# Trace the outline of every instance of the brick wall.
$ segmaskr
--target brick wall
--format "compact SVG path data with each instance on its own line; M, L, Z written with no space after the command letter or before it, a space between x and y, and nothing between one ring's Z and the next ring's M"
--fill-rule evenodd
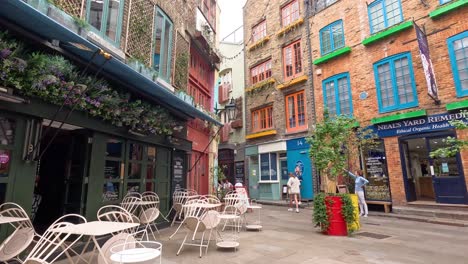
M316 99L316 110L319 120L323 112L323 98L322 81L336 74L349 72L354 114L363 126L369 125L371 118L420 109L426 109L431 114L446 112L445 103L464 100L467 98L457 98L449 58L446 39L461 32L468 30L468 24L466 20L467 7L461 8L434 20L428 17L429 13L439 7L439 0L401 0L404 21L413 20L421 27L425 27L430 48L430 52L439 89L441 105L437 106L427 94L427 87L420 57L414 29L410 28L366 47L360 43L372 34L370 33L367 4L372 1L358 0L342 0L315 14L309 21L312 29L311 38L314 60L321 57L320 50L319 30L325 26L342 18L345 37L345 46L351 47L351 53L314 66L314 83ZM386 57L403 52L410 52L415 79L419 106L412 108L383 114L379 113L373 67L374 63ZM394 204L403 204L406 200L403 182L402 170L397 137L385 138L385 143L392 196ZM363 92L367 92L368 98L361 100L359 96ZM467 155L463 155L463 164L468 164ZM465 165L464 169L466 178L468 170Z
M248 47L254 44L251 37L252 33L252 27L264 19L266 19L266 30L270 40L262 46L250 51L247 48L245 53L245 88L251 86L251 80L250 68L263 61L271 58L272 66L272 76L276 81L276 83L266 88L256 90L251 93L246 93L246 111L245 115L246 123L246 134L252 133L251 124L251 111L264 105L273 104L273 126L277 131L277 135L248 140L247 144L254 144L281 139L305 136L307 132L291 134L286 134L285 111L285 95L301 90L305 90L305 96L307 103L308 123L310 128L313 112L310 105L310 84L308 81L280 90L275 89L277 84L288 83L284 81L282 48L296 40L301 39L302 61L303 74L308 75L308 67L305 23L283 36L277 36L276 33L282 29L280 8L291 1L248 0L244 8L244 40L246 47ZM305 7L303 1L299 0L300 17L305 19Z

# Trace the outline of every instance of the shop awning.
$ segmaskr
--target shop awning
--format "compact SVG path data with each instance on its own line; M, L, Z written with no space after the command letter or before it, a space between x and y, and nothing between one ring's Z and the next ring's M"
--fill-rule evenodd
M3 0L0 9L0 16L9 22L42 39L47 41L58 40L61 48L86 62L91 61L93 54L100 48L89 41L85 39L61 25L27 4L19 0ZM156 103L164 107L177 116L188 118L198 118L218 125L222 125L220 122L187 103L162 86L148 79L128 66L118 59L113 58L103 65L102 71L107 74L127 85L127 89L142 95L150 102ZM96 56L92 63L95 67L100 67L104 60L101 56Z

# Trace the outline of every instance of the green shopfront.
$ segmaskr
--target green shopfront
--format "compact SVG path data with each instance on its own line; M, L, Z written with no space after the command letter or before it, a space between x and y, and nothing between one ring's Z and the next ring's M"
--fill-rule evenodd
M186 138L186 121L196 117L219 125L216 120L183 101L167 89L139 74L115 58L105 58L96 46L66 29L27 5L20 1L6 1L0 10L0 31L8 30L15 39L29 44L43 54L66 58L80 70L87 69L87 74L105 80L108 86L106 98L115 98L119 103L111 115L109 110L97 114L89 111L88 98L83 99L80 92L70 102L81 102L74 112L74 104L63 104L71 93L65 94L61 101L30 90L28 94L8 86L0 88L0 203L7 201L19 204L30 214L38 231L43 230L61 215L72 213L82 214L89 220L95 219L97 210L103 205L118 204L128 191L154 191L161 199L160 208L163 214L170 208L171 193L176 186L183 187L187 171L188 157L193 145ZM146 124L162 116L169 122L157 126L171 125L172 135L166 130L148 133L153 126L140 127L136 124ZM117 117L122 121L132 117L134 127L105 119L101 115ZM48 43L52 39L56 40L58 47ZM53 92L63 96L57 88Z

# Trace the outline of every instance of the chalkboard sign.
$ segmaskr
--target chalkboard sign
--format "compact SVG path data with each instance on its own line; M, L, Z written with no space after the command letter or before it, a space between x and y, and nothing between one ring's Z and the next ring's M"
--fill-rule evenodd
M173 169L172 186L172 190L173 192L178 189L184 189L185 187L185 170L186 172L185 164L185 160L184 155L186 154L177 152L175 154L174 152L173 165Z
M365 187L365 193L366 199L370 200L391 201L387 166L386 157L384 149L383 142L376 148L368 151L367 152L364 158L366 177L369 182Z
M244 163L243 161L241 162L236 162L235 165L235 175L236 181L234 182L238 183L236 182L244 183L245 178L244 177Z

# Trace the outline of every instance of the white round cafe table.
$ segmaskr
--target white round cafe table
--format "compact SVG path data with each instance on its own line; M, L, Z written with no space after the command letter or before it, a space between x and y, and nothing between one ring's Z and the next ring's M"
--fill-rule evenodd
M239 236L235 234L237 233L236 232L234 228L231 234L225 234L221 235L221 232L217 232L219 237L217 239L216 246L219 248L233 248L236 250L239 245L240 245L239 240ZM226 214L222 214L218 215L218 218L222 220L239 220L240 216L236 215ZM219 223L218 228L220 228L221 224L220 225Z
M128 249L115 253L112 254L110 258L114 263L137 263L149 261L157 258L161 255L161 251L159 249L151 248L131 248L133 249Z

